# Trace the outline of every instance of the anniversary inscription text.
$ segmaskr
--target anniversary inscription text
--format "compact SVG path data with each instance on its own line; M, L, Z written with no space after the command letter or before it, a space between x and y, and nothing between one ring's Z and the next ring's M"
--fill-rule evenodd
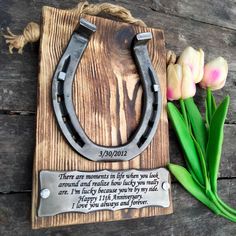
M41 187L41 191L45 191L45 189L49 192L48 196L44 197L40 203L39 211L39 215L53 215L63 212L76 211L85 213L98 210L115 210L127 208L141 208L147 206L160 206L165 207L169 206L169 196L168 189L163 188L163 184L168 184L168 171L163 168L145 171L134 170L122 171L106 171L108 170L93 172L80 172L76 171L70 172L63 172L43 171L40 173Z

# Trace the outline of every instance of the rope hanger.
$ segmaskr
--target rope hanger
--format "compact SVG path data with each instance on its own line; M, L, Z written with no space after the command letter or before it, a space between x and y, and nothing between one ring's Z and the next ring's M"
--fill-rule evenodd
M134 18L129 10L121 6L108 3L90 4L87 1L78 3L76 7L68 10L75 13L79 15L86 14L95 16L101 13L105 13L118 18L124 22L140 26L147 27L147 25L140 19ZM7 34L3 35L9 48L9 53L11 54L13 53L13 49L17 49L19 54L23 54L23 48L29 43L33 43L39 41L41 34L40 29L40 25L34 22L30 22L24 29L22 34L16 35L7 27ZM176 59L176 55L173 51L167 50L166 57L167 65L171 63L175 63Z

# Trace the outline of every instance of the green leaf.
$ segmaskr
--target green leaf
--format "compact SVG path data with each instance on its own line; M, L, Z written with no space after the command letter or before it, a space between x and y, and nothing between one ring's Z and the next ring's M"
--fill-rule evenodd
M167 105L168 110L168 114L174 128L178 137L188 163L190 166L196 177L201 184L204 185L204 179L202 173L201 166L199 161L197 152L195 148L195 145L189 132L182 116L178 110L173 103L169 102Z
M200 146L202 150L202 152L205 156L205 152L207 143L207 132L206 127L198 108L195 103L192 97L184 100L187 111L187 114L189 118L193 131L194 137L195 137L197 142Z
M215 99L210 88L207 88L206 105L207 103L206 109L207 107L206 112L207 117L208 115L208 122L210 126L210 124L212 119L217 107L216 104Z
M184 156L185 160L185 164L186 162L187 169L191 175L194 181L203 189L205 189L205 186L200 183L196 176L194 172L191 168L190 164L188 163L188 159L185 157Z
M193 136L193 140L198 154L201 166L204 179L205 183L206 193L210 191L210 186L208 178L206 163L206 161L203 154L200 146L194 137Z
M230 99L227 95L215 112L213 116L210 124L209 133L208 143L206 153L206 157L208 165L210 181L213 192L216 193L217 191L217 178L219 167L221 156L222 147L223 141L223 137L224 133L223 132L224 124L226 117L228 109Z
M189 172L183 167L178 165L172 164L168 164L168 168L170 171L181 184L183 187L197 199L204 204L214 212L217 214L221 214L220 213L219 209L215 206L215 204L210 201L204 192L201 188L193 179Z
M185 100L181 99L178 101L180 102L180 106L184 120L187 127L189 130L189 122L186 109L185 106L184 101Z

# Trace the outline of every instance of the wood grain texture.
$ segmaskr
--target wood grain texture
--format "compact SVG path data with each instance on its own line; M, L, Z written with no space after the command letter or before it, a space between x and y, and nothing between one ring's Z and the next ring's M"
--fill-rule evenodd
M163 104L161 117L157 132L148 148L139 156L130 161L122 162L92 162L80 156L71 149L58 129L52 109L51 102L51 80L54 70L74 28L78 22L78 15L69 11L60 10L53 8L43 7L42 32L40 51L41 55L38 88L38 97L36 135L36 146L33 177L32 226L35 228L84 223L110 221L166 214L172 213L172 205L168 208L162 208L152 207L140 209L129 209L112 212L108 211L87 213L89 214L73 213L62 214L52 217L37 218L38 194L38 175L40 170L74 170L89 171L107 169L124 169L135 168L139 169L154 168L167 165L169 159L168 148L168 126L166 110L164 108L166 104L166 98L165 94L166 86L165 76L166 71L164 38L162 30L140 27L96 17L83 16L97 26L97 32L93 35L77 70L76 76L73 87L73 97L75 109L82 126L89 137L96 143L106 145L119 145L127 142L129 136L136 128L139 122L141 112L142 90L136 68L130 53L131 40L136 33L141 32L152 31L153 39L148 43L148 48L152 62L160 81L163 98Z
M35 128L34 130L35 122L35 116L4 115L0 115L0 181L1 183L0 192L15 192L25 190L31 190L32 186L32 173L31 173L33 162L32 158L34 150L35 138Z
M233 0L226 0L222 1L218 0L213 2L210 0L205 0L203 5L203 1L199 1L177 0L179 1L171 0L152 0L152 4L151 8L156 11L176 16L184 17L189 19L193 19L197 21L204 22L211 24L220 26L236 30L235 20L236 22L236 11L235 13L236 2Z

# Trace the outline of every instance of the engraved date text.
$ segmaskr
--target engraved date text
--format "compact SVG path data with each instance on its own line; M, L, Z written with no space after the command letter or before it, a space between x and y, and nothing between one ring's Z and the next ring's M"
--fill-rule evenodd
M123 157L127 156L127 151L110 151L106 150L104 151L100 151L99 156L101 158L108 157L112 157L110 158L115 157L119 157L119 156Z

